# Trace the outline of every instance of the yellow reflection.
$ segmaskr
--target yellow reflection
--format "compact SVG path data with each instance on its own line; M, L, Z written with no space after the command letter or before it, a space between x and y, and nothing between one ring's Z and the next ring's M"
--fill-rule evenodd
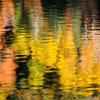
M35 22L31 23L33 27L34 30L31 32L34 32L33 35L34 33L33 37L35 39L30 41L30 45L32 53L32 59L35 59L39 61L39 63L40 63L46 66L50 66L50 68L54 67L55 62L56 64L57 58L57 52L58 48L59 40L55 38L53 34L50 30L50 28L49 23L45 20L44 19L42 10L41 6L41 2L40 0L38 1L34 1L34 13L33 18L31 14L30 17L31 15L31 20Z
M30 34L28 26L29 28L29 24L27 20L29 16L28 15L28 10L25 9L28 9L29 5L28 7L28 4L26 4L27 0L25 0L24 3L24 5L21 1L20 4L17 5L16 3L16 7L15 12L16 12L15 15L16 20L15 21L16 29L15 27L16 32L14 34L14 40L12 46L16 52L16 55L28 56L30 52L29 49L29 41L30 37L29 36ZM23 14L23 10L25 10L25 13L24 11L25 14ZM24 8L21 7L24 6Z
M41 26L43 25L41 25L43 21L42 16L41 8L41 4L40 0L36 1L38 0L34 0L31 5L33 7L29 7L31 8L30 11L30 23L32 28L31 31L32 35L31 33L31 37L34 37L32 38L31 38L29 42L30 43L29 47L30 45L31 54L31 58L27 65L28 65L29 71L29 85L31 88L32 89L37 89L42 88L43 84L43 78L45 66L43 64L45 63L43 62L44 60L45 51L43 47L44 45L39 41L41 40L38 40L40 33L39 33L41 29ZM33 10L34 12L34 13L32 12Z
M71 21L72 12L71 8L68 8L66 12L67 13L66 18L66 24L67 22L66 26L67 30L66 28L67 32L66 33L63 37L61 37L60 45L61 44L59 52L59 59L57 65L57 66L59 70L59 72L58 72L60 76L60 83L64 89L65 86L65 88L69 86L75 86L75 76L76 78L75 73L77 66L77 56L78 58L77 53L77 51L74 43L73 40L72 26ZM66 88L65 91L67 91Z

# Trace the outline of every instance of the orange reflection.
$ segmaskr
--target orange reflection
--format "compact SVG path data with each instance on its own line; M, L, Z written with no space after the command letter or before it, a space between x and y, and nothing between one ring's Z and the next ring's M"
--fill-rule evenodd
M1 4L2 6L0 12L1 10L0 15L0 36L4 35L5 33L5 28L4 30L5 26L6 26L11 23L9 22L11 21L12 22L11 25L12 23L14 27L14 9L13 0L1 0Z
M17 67L17 66L14 60L15 58L15 54L12 48L11 48L7 45L6 44L6 39L5 41L6 36L5 38L6 32L5 27L10 24L9 22L11 21L12 22L14 18L14 9L12 0L2 0L1 4L2 4L1 12L0 13L1 13L0 22L0 89L3 91L7 91L12 90L15 86L14 87L16 80L16 71L15 71Z
M1 89L2 87L5 91L7 88L11 89L11 86L12 88L16 81L16 71L15 71L17 67L16 63L14 61L15 57L14 59L14 55L15 55L13 50L5 45L4 43L3 43L1 44L0 45L4 48L0 49L1 60L0 58L1 62L0 60L0 73L1 71L0 75L0 79ZM5 41L1 41L3 42Z

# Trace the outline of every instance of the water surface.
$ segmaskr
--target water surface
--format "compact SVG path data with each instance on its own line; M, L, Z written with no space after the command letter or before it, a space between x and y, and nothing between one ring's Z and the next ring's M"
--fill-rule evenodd
M99 0L80 0L74 1L76 0L1 0L0 3L0 100L100 100L100 41L100 19L99 4L100 6Z

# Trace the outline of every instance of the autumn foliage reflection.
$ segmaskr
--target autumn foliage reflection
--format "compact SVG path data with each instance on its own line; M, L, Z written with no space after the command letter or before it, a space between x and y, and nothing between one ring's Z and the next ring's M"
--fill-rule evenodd
M12 21L14 20L14 8L12 0L7 0L9 1L3 0L1 1L2 7L0 10L0 15L1 13L0 20L0 90L1 92L5 91L3 92L8 92L14 90L15 86L16 78L16 72L17 64L15 62L15 55L14 51L10 46L5 43L7 43L6 38L6 37L8 34L8 32L14 31L8 27L11 27L9 26L14 24L13 23ZM1 95L0 98L3 98L3 95ZM7 30L5 29L8 28Z
M1 0L0 3L0 100L4 100L9 97L11 100L16 98L21 99L26 99L51 100L55 99L60 100L80 100L84 98L88 99L94 96L99 96L100 88L100 67L99 69L100 63L100 22L99 13L97 5L97 0L88 0L90 1L84 0L76 0L78 1L72 0Z

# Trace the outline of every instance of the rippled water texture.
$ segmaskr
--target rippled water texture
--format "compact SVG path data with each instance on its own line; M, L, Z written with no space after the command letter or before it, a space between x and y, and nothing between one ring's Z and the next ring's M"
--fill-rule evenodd
M100 0L0 0L0 100L100 100L100 11L99 13L100 7Z

